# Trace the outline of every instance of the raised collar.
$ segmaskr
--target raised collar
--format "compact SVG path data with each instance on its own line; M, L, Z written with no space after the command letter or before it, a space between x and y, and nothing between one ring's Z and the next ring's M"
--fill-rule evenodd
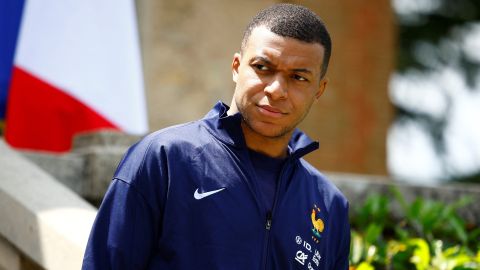
M212 135L224 143L232 146L236 148L246 148L245 140L241 126L242 117L240 113L229 115L227 113L229 107L220 101L204 116L203 120ZM319 143L311 139L304 133L297 129L296 128L289 143L289 155L292 157L299 158L319 148Z

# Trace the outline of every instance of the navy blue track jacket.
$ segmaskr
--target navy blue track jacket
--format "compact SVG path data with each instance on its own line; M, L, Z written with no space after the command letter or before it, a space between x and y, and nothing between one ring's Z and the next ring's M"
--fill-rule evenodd
M100 208L90 236L83 263L83 269L223 269L227 270L288 269L318 269L347 270L350 236L348 218L348 203L344 196L314 168L300 157L318 148L318 144L297 130L289 143L289 153L278 183L273 210L265 208L241 129L241 114L227 116L228 107L219 102L202 120L164 129L149 135L130 148L120 163Z

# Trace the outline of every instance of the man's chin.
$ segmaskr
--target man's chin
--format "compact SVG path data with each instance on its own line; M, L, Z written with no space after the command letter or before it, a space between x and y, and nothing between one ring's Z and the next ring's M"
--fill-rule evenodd
M261 123L262 124L254 124L246 123L249 129L261 136L266 138L273 139L278 139L286 137L284 136L288 136L291 134L291 130L287 128L274 125Z

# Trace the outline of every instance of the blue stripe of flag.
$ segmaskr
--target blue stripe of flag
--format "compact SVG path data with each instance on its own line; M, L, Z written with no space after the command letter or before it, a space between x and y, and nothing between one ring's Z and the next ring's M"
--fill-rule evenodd
M5 113L9 86L14 57L14 54L20 25L21 17L25 0L1 0L0 3L0 119L5 119Z

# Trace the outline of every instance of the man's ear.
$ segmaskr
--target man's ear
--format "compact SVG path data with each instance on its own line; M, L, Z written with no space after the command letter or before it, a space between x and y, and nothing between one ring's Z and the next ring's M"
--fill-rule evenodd
M238 53L235 53L233 58L232 65L232 78L235 83L237 83L238 75L238 70L240 65L241 59L241 54L237 52Z
M328 83L328 78L324 77L325 78L321 79L319 87L315 95L315 101L318 101L319 99L323 94L326 89L326 87Z

